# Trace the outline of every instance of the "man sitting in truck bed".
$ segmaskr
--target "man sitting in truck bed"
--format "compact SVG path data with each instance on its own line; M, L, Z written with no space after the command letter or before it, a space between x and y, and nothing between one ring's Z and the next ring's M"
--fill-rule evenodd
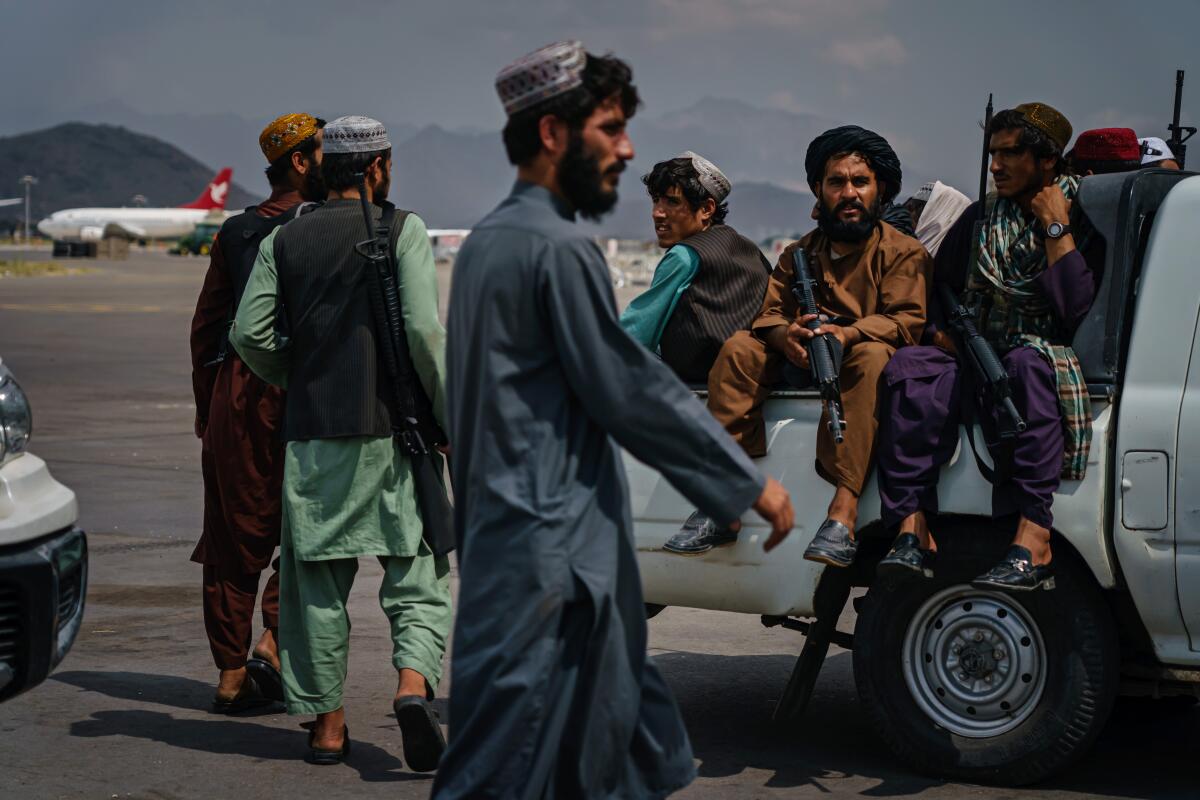
M883 137L857 126L844 126L823 133L809 145L805 162L807 180L819 201L817 229L784 250L770 279L764 304L750 331L738 331L725 343L709 375L708 409L752 457L765 456L767 445L762 406L788 361L807 372L809 365L805 344L816 332L833 334L843 349L840 383L846 423L844 443L836 445L827 425L820 426L817 443L817 471L837 487L826 518L804 557L841 566L851 563L858 544L854 537L859 497L868 474L874 449L880 374L896 349L920 341L926 313L926 283L932 262L920 243L879 219L880 207L899 194L902 175L899 159ZM697 511L664 546L665 551L692 556L736 541L736 532L720 527ZM797 247L804 247L812 265L817 305L830 319L814 332L807 329L791 290L794 279L793 254Z
M653 202L652 218L659 247L669 248L656 268L650 289L632 300L619 319L624 330L644 345L661 353L663 361L685 382L704 383L722 345L735 331L747 328L760 309L772 268L755 243L725 224L731 184L723 173L708 160L690 151L656 165L642 179Z
M1059 112L1042 103L1029 103L996 114L989 129L990 169L997 187L994 199L970 205L950 230L935 262L935 276L958 290L968 267L963 305L974 312L978 329L1002 357L1016 408L1028 427L1021 433L1011 429L1004 447L995 447L998 428L1011 424L987 403L978 409L999 475L993 492L993 516L1019 515L1011 548L993 569L973 582L979 588L1022 590L1053 587L1050 541L1052 499L1061 479L1083 479L1091 438L1090 403L1080 365L1070 345L1074 331L1091 306L1100 269L1102 247L1087 248L1089 260L1079 252L1088 236L1082 220L1071 220L1070 210L1080 181L1066 173L1062 153L1071 136L1071 125ZM937 511L938 469L951 458L957 445L962 393L975 391L961 383L954 343L941 331L933 333L934 346L910 348L897 354L884 371L885 392L878 461L883 523L900 529L892 550L880 563L880 573L931 575L929 552L936 549L925 514Z

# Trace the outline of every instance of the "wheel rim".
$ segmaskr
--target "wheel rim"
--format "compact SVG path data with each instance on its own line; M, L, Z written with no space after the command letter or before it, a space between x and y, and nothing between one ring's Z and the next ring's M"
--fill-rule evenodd
M1020 725L1032 712L1043 695L1046 678L1046 651L1039 629L1025 609L1001 593L984 592L964 585L947 588L924 601L906 629L902 652L904 677L913 699L937 725L963 737L984 738L998 736Z

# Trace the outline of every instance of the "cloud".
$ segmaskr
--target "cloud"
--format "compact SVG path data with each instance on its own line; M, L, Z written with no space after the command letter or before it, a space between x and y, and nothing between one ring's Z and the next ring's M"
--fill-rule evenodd
M881 67L895 67L906 63L908 59L908 51L900 40L892 34L886 34L875 38L835 41L829 47L827 53L830 59L838 64L866 72Z

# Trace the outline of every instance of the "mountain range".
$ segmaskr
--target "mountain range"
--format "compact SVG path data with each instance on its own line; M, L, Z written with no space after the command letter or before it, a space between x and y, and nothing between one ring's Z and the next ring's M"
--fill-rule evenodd
M35 174L43 181L35 189L35 215L84 203L127 204L134 193L145 195L151 204L174 205L191 199L220 166L233 166L236 184L231 191L230 208L250 204L265 188L262 157L256 144L260 125L232 113L146 114L118 103L76 111L77 118L104 125L58 126L43 131L0 139L0 187L11 186L13 196L21 189L14 182L23 174ZM678 111L655 115L640 112L630 123L630 133L638 154L621 180L621 198L614 212L592 228L597 234L650 239L649 202L638 180L655 162L691 149L718 164L732 182L729 222L751 238L796 234L810 228L811 195L804 183L803 155L810 139L841 122L812 114L760 108L735 99L709 97ZM497 131L448 130L437 125L417 126L385 120L394 145L393 200L420 213L431 227L470 227L506 194L514 177ZM906 164L908 192L919 186L914 178L925 171ZM49 114L24 118L52 121Z

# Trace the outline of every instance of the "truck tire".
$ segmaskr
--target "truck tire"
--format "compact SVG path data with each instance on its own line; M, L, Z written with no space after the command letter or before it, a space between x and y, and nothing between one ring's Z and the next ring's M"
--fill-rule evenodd
M854 634L853 664L858 692L876 728L899 760L927 774L1016 787L1041 780L1083 755L1099 735L1113 707L1119 681L1118 640L1110 610L1088 570L1064 544L1056 549L1056 590L1018 594L979 591L969 583L1002 556L1004 545L978 529L940 540L934 579L875 582L866 595Z

